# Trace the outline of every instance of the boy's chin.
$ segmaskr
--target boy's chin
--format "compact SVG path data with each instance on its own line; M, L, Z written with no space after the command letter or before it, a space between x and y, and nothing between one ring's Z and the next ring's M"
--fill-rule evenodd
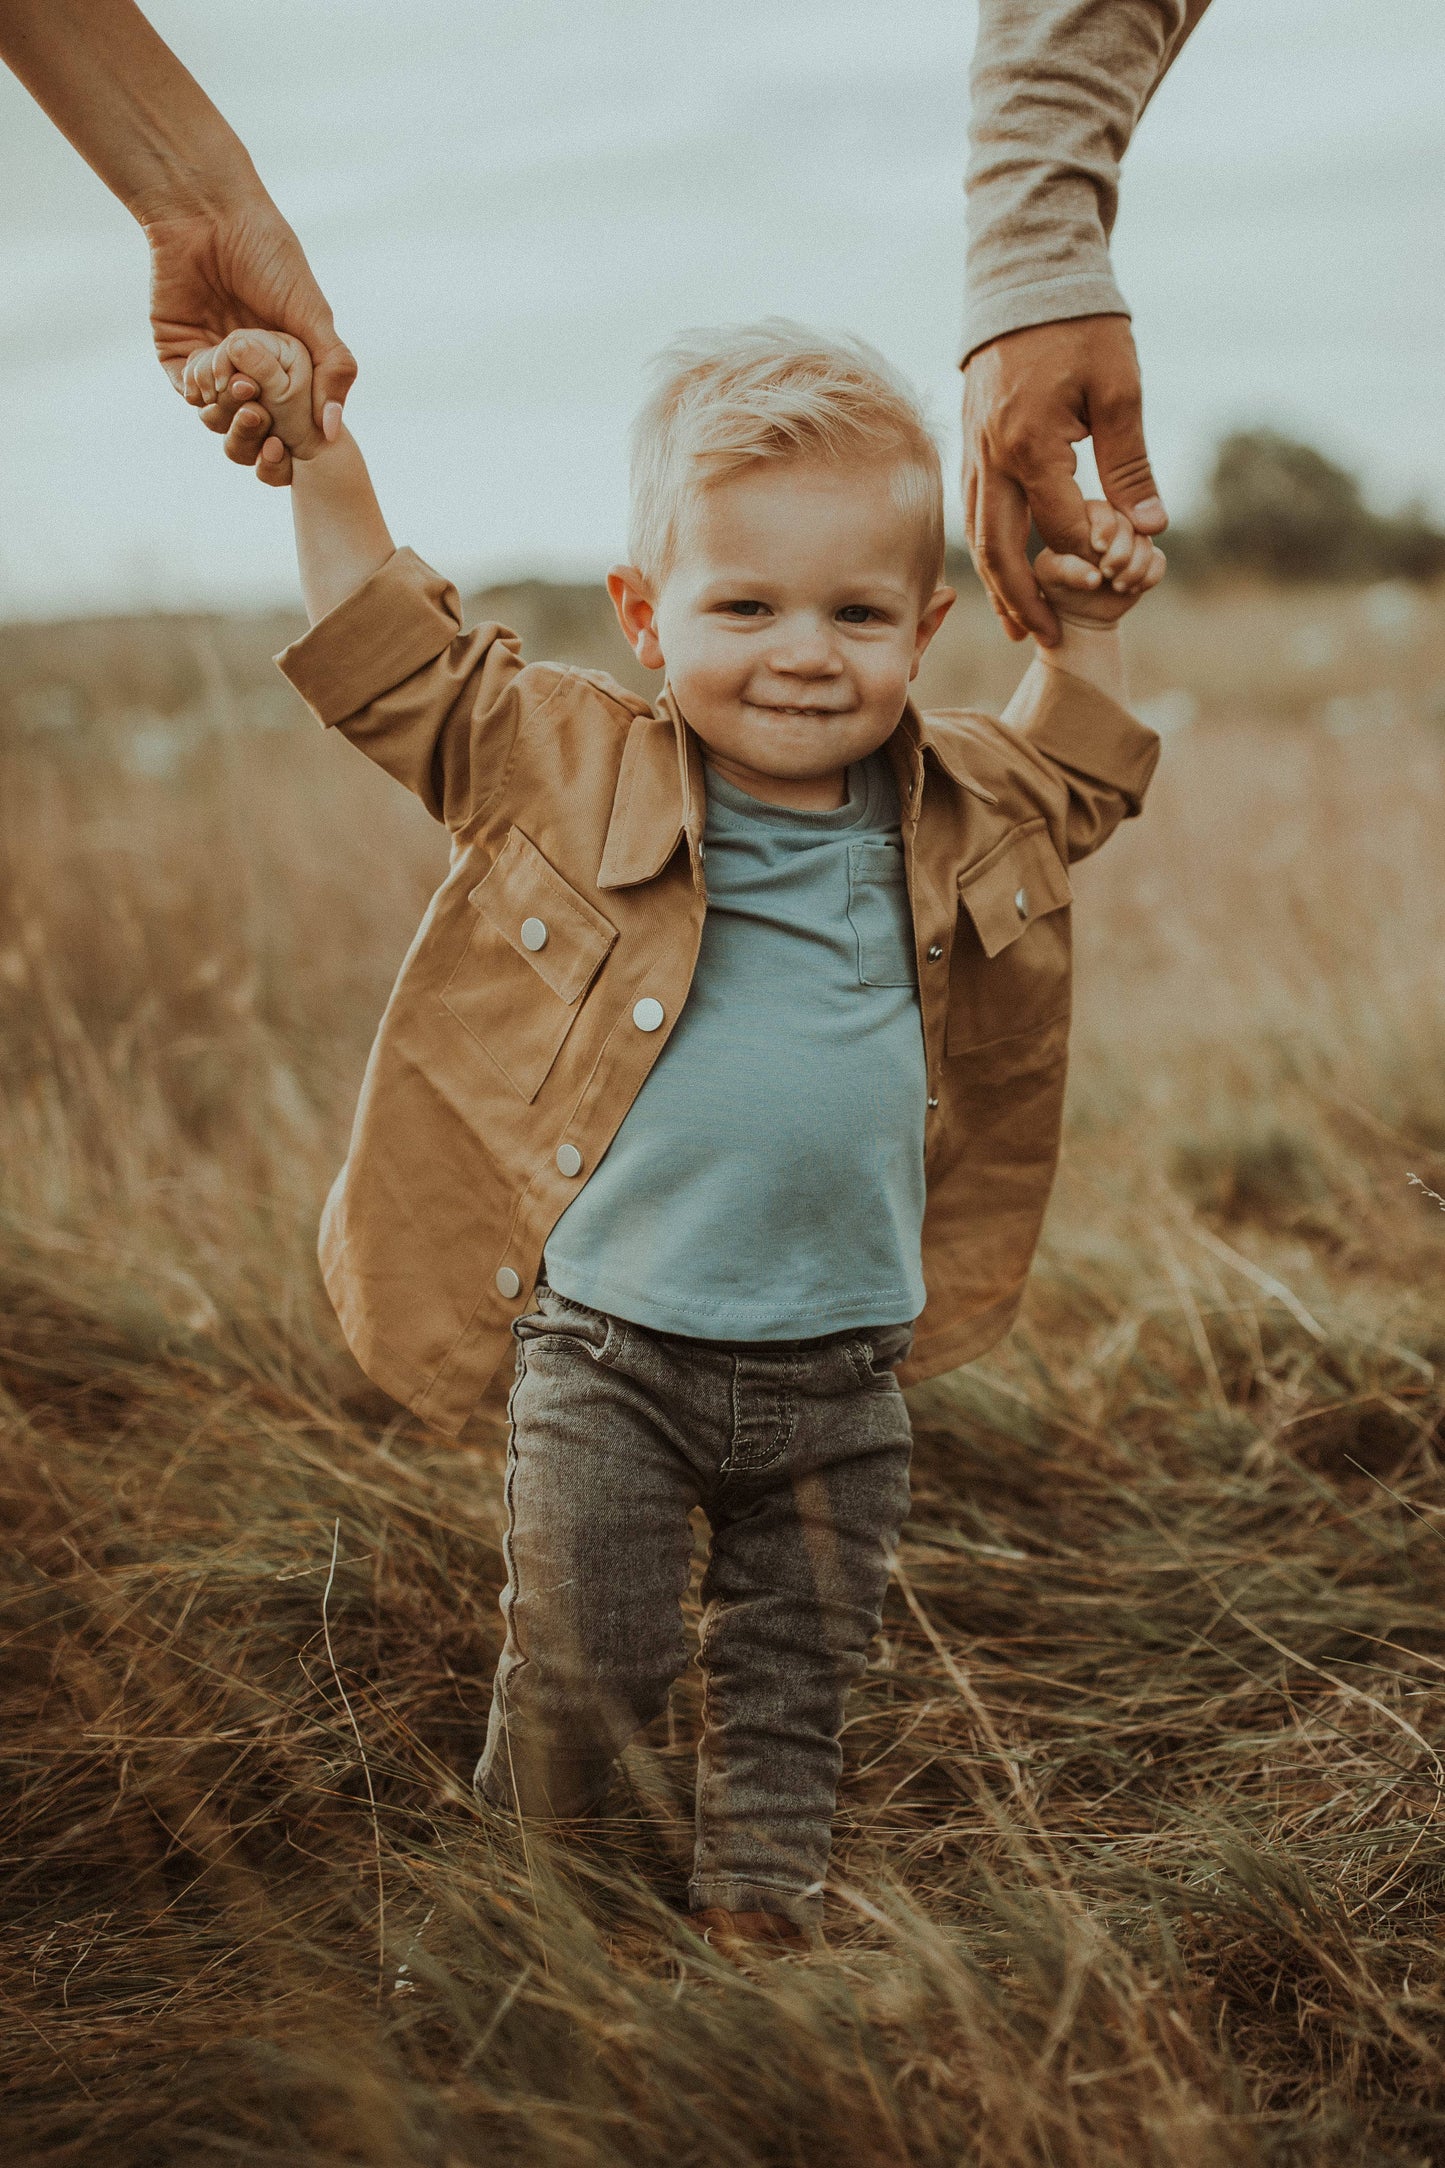
M841 755L794 761L781 760L775 757L743 753L734 757L739 765L768 780L786 784L807 784L820 782L841 776L861 755L845 753Z
M770 731L749 734L731 750L731 756L758 772L783 781L808 782L835 775L866 757L885 741L866 734L861 738L830 739L822 735L813 741L793 739L790 732L779 744L778 735ZM721 749L724 758L729 757L728 750Z

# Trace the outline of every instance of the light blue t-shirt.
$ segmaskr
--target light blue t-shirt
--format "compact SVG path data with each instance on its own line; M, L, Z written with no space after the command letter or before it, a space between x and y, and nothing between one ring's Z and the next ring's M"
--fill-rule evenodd
M758 802L708 771L704 866L708 899L697 967L682 1015L605 1155L545 1245L545 1275L559 1294L657 1330L701 1338L773 1341L913 1320L924 1305L921 1252L926 1071L895 782L881 752L848 771L849 803L834 812L802 812Z

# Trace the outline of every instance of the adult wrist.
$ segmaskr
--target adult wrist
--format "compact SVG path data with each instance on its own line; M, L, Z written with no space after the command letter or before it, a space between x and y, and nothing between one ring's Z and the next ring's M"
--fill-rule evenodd
M155 145L153 174L133 186L123 197L127 209L150 237L170 226L199 220L213 227L234 220L239 213L263 210L280 225L284 223L243 144L217 114L217 128L207 142L189 141L185 146Z

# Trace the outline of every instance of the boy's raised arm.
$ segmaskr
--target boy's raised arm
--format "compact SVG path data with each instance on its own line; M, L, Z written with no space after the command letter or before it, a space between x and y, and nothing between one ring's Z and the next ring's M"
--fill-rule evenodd
M309 621L313 626L355 592L396 553L360 449L344 427L336 441L311 460L297 460L292 481L293 522L300 580Z
M293 461L291 483L295 541L304 602L313 625L353 593L394 554L394 547L359 447L344 430L329 441L317 426L312 413L312 374L309 353L300 341L281 334L256 330L234 332L216 348L191 358L187 382L208 409L226 392L252 392L268 414L271 432L261 450L260 465L276 467L288 453Z
M1086 505L1090 542L1098 563L1044 549L1036 560L1033 572L1059 619L1061 638L1052 649L1039 644L1034 661L1002 720L1014 724L1018 713L1033 703L1037 671L1055 669L1086 681L1122 707L1128 695L1118 628L1123 617L1164 576L1165 557L1147 534L1135 531L1129 519L1106 502L1096 500Z
M346 430L329 442L313 423L309 358L300 343L273 332L239 332L191 363L196 391L204 402L244 389L263 403L271 429L261 461L291 457L293 522L302 587L311 631L275 659L322 724L334 727L420 798L455 834L475 822L495 792L526 703L516 690L522 667L515 639L496 624L464 632L456 590L410 551L395 549L359 448Z
M1069 861L1089 855L1124 817L1137 812L1158 755L1158 738L1126 711L1127 690L1119 621L1165 574L1164 554L1109 504L1096 501L1086 507L1097 565L1045 549L1035 561L1035 574L1059 619L1061 638L1051 649L1040 645L1001 720L1044 758L1068 787L1064 829Z

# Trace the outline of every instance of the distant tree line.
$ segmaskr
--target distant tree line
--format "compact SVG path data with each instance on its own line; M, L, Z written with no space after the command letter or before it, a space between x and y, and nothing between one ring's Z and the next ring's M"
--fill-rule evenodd
M1218 447L1198 518L1171 527L1165 543L1173 568L1180 572L1247 572L1287 581L1404 579L1424 582L1445 574L1445 534L1430 521L1422 504L1413 501L1394 513L1378 513L1366 503L1357 477L1313 447L1267 427L1231 433Z

